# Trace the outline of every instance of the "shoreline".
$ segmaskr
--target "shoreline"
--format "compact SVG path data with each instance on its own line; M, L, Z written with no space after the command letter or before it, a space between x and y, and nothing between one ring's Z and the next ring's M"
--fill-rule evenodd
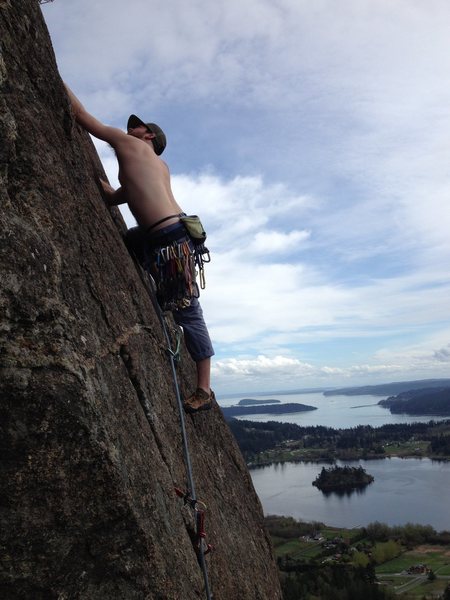
M352 457L339 455L333 457L317 456L303 456L287 458L279 457L274 457L269 460L264 460L260 462L251 461L246 463L248 470L256 469L277 464L306 462L304 463L323 463L332 464L337 461L352 462L363 460L367 461L393 458L410 459L427 459L438 462L450 462L450 456L439 456L430 454L398 453L385 454L365 456L361 455Z

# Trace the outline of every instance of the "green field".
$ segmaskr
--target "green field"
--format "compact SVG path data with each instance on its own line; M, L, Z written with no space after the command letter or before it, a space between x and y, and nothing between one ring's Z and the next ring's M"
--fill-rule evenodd
M418 440L414 441L407 441L394 444L385 445L384 449L387 456L425 456L427 453L429 445L429 441Z
M424 563L438 575L443 576L450 576L450 556L446 547L441 548L429 546L430 547L424 547L422 551L409 551L392 560L382 564L376 567L376 574L395 573L400 573L406 570L415 564Z
M320 554L323 550L320 541L303 541L300 537L286 541L281 538L272 537L272 542L274 545L276 557L289 556L294 559L301 558L314 558ZM345 539L351 543L361 535L361 529L345 529L323 528L320 533L325 540L332 540L337 537Z

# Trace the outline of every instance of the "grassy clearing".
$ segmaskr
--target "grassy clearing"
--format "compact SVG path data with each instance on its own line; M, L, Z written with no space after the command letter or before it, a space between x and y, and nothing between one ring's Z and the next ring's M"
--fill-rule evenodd
M290 555L291 556L298 553L303 548L301 547L306 545L296 540L291 540L279 545L275 549L275 553L277 557L280 556Z
M288 555L292 558L315 558L324 550L320 542L333 540L336 538L341 538L347 540L351 543L361 534L361 530L357 529L347 529L325 528L320 531L323 540L305 541L301 537L289 540L284 540L281 538L272 538L276 557L283 557Z
M435 571L437 575L441 576L445 576L450 577L450 564L447 563L441 567L437 568L436 569Z
M427 454L429 447L429 442L421 440L416 440L412 441L408 441L396 443L389 444L384 447L386 457L387 456L424 456Z
M423 556L419 559L415 559L408 557L404 554L403 554L387 562L377 566L375 570L376 574L395 573L400 573L407 570L410 567L415 564L423 562Z
M291 540L275 548L275 552L276 556L284 556L288 555L292 558L313 558L317 556L322 550L322 549L319 543L310 543L304 542L300 540Z
M430 547L421 551L415 550L406 552L392 560L382 564L376 567L376 574L391 573L400 573L406 570L415 564L424 563L438 575L446 576L450 576L450 557L446 548Z
M321 530L321 535L329 540L339 537L349 541L352 544L355 540L364 541L360 539L362 529L355 529L357 528L349 529L326 528Z

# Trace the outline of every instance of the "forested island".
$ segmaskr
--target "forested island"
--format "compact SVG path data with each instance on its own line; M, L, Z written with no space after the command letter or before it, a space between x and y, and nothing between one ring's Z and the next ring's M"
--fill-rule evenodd
M248 466L254 466L287 461L333 461L337 459L346 460L381 458L392 456L428 457L438 459L450 459L450 420L436 422L388 424L375 428L368 425L345 429L335 429L323 426L311 426L303 427L293 424L273 421L265 422L231 419L229 424Z
M255 414L272 414L276 415L301 412L313 410L317 410L317 407L306 405L299 403L289 403L283 404L270 404L262 406L261 405L253 406L238 406L222 407L222 412L226 418Z
M316 487L323 492L344 491L350 491L356 489L360 489L365 487L374 481L374 477L366 472L361 466L353 467L346 465L342 467L337 465L329 468L323 467L316 479L311 483Z
M389 409L392 414L450 416L450 387L439 387L435 388L426 388L406 391L381 401L377 404Z

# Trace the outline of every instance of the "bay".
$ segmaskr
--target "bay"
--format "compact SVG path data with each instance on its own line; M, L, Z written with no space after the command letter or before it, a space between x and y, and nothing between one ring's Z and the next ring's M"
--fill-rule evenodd
M389 459L365 460L348 462L336 461L338 465L349 464L353 466L360 465L375 478L374 482L362 490L340 495L333 493L326 495L311 484L323 467L330 465L323 463L282 463L250 470L254 486L262 503L266 515L271 514L289 516L305 521L319 521L331 526L350 528L364 526L377 520L391 526L412 523L431 525L438 531L450 530L450 505L448 501L450 493L450 462L411 458L403 459L394 457Z
M333 396L325 396L321 393L315 392L301 394L297 393L288 394L284 393L261 394L247 396L258 400L271 399L276 399L283 403L299 403L314 406L317 410L282 415L264 414L262 406L260 414L255 414L239 417L239 419L262 422L273 421L292 423L302 426L310 426L321 425L340 429L365 425L376 427L386 424L397 423L426 422L432 420L442 420L449 417L433 416L414 416L398 414L391 414L389 410L376 403L388 396L372 396L368 395L354 396L337 395ZM233 406L239 403L240 398L233 397L229 398L219 398L219 405L224 406Z

